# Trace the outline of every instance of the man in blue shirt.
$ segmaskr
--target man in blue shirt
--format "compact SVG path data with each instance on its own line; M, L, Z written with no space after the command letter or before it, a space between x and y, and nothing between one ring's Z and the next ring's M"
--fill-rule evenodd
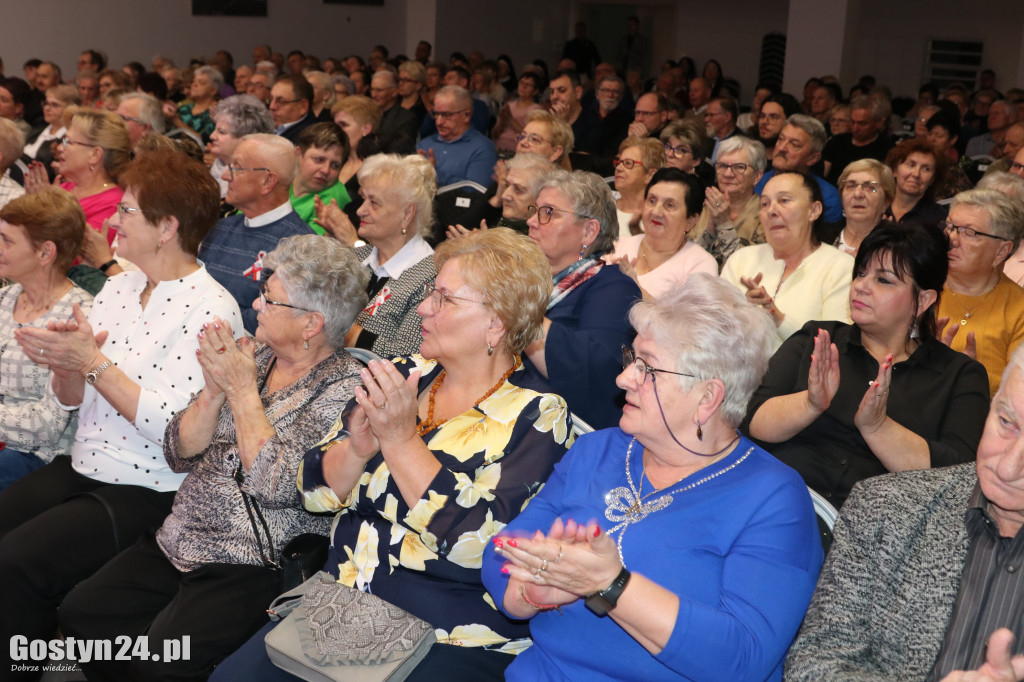
M468 91L460 86L444 86L435 96L432 114L437 127L437 133L421 140L416 149L429 158L435 166L437 173L437 185L441 187L469 179L485 187L490 184L493 168L496 162L496 152L492 141L471 127L472 99Z

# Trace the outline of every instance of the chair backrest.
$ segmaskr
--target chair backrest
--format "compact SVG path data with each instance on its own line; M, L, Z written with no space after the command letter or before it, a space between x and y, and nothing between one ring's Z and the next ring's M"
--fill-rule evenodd
M572 427L575 439L584 434L593 432L594 428L574 413L571 413Z
M371 350L354 347L346 347L345 350L357 360L367 365L371 360L384 360L380 356Z
M474 182L466 180L439 188L433 202L435 219L428 242L432 247L445 240L448 226L458 224L471 229L479 227L480 222L485 216L489 207L487 189Z
M811 497L815 513L818 519L819 527L822 537L822 543L824 551L827 553L832 543L834 525L838 516L838 511L820 494L808 486L808 491Z

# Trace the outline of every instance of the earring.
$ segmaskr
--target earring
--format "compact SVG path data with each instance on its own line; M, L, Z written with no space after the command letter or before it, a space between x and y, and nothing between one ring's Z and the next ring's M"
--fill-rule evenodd
M919 327L917 318L912 318L908 336L910 339L914 339L918 338L919 334Z
M401 231L401 233L403 236L407 234L407 229L403 227Z
M702 441L702 437L703 435L701 425L699 420L697 424L696 435L699 441Z
M581 244L578 261L579 260L583 260L585 256L585 251L588 245L584 243L585 244Z
M308 340L304 340L303 343L303 349L305 350L309 350L309 345Z
M158 242L156 249L157 252L160 252L159 251L162 247L163 242Z
M493 356L494 348L488 342L487 348L487 352L488 356Z

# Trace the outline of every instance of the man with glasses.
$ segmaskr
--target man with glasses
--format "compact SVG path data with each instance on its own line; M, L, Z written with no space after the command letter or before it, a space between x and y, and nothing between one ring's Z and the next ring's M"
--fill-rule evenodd
M411 153L415 142L419 125L415 114L402 106L398 96L398 83L395 75L389 71L383 70L374 74L371 80L370 95L381 111L382 116L378 134L389 139L388 148L401 153Z
M638 98L634 114L634 121L628 126L628 135L636 137L649 137L658 138L668 121L669 115L669 104L665 94L652 92L645 94Z
M736 135L742 135L741 131L737 128L736 123L738 116L738 104L732 97L724 96L709 101L704 117L707 132L714 141L714 146L711 159L713 163L717 162L719 146L722 141Z
M132 93L123 97L117 109L117 114L124 122L130 137L132 147L135 148L142 136L149 132L164 133L166 124L162 112L161 103L150 95L143 93Z
M269 106L271 94L271 90L274 84L274 76L266 71L256 70L249 78L244 93L255 97L265 105Z
M241 310L245 328L250 333L255 333L257 312L251 304L259 296L261 283L267 278L263 272L263 257L274 249L282 238L298 234L310 234L311 230L294 211L289 199L289 188L294 178L296 165L295 147L281 136L265 134L246 135L235 149L223 178L229 182L225 200L240 212L220 220L204 240L199 250L199 258L212 276L234 296Z
M312 85L300 74L290 74L281 77L274 84L271 90L269 108L276 128L275 133L290 141L293 145L297 143L299 136L304 129L318 121L312 113L314 93Z
M493 142L470 126L473 99L467 89L457 86L445 86L439 90L434 100L432 115L437 128L437 133L421 140L415 149L433 162L437 173L437 186L442 187L465 180L470 180L484 187L488 187L497 156Z
M809 175L817 182L822 193L824 209L823 215L826 222L838 222L842 217L842 206L837 188L812 170L821 161L821 153L826 143L827 137L824 125L811 116L800 114L793 114L788 119L778 136L772 158L772 169L765 172L755 188L755 192L760 194L766 183L779 171L793 171Z

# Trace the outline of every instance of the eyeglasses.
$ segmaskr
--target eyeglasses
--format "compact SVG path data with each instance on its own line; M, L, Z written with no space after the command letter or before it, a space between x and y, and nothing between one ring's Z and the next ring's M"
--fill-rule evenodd
M775 122L782 120L785 117L779 114L774 114L760 113L757 120L765 120Z
M65 135L59 139L59 142L62 147L66 149L68 145L77 145L85 147L96 147L97 145L87 143L79 142L72 140Z
M265 167L253 167L247 168L232 164L228 166L228 170L231 178L234 179L235 172L250 171L262 171L271 172L269 168Z
M145 213L141 208L128 206L123 202L118 202L116 205L116 210L120 219L124 219L128 215L136 213L145 217Z
M681 146L673 146L669 144L665 144L664 146L666 153L674 156L691 155L693 154L692 150L690 147L679 145Z
M431 112L432 117L438 120L449 120L461 114L466 113L470 111L469 109L460 110L449 112L437 111L435 110Z
M961 235L974 238L978 236L982 236L1002 241L1011 241L1013 240L996 235L977 230L968 226L958 226L947 220L944 228L946 232L957 232Z
M634 113L635 116L642 116L646 117L658 115L661 113L658 111L649 111L635 110Z
M266 305L271 305L288 308L304 312L315 312L310 310L287 303L275 301L267 297L267 282L263 281L260 286L260 295L261 309L266 310ZM263 274L267 276L267 280L273 274L272 271L264 270Z
M484 301L455 296L446 293L436 288L435 282L425 282L423 288L424 300L430 299L432 310L435 314L442 309L445 303L454 300L459 300L469 302L479 303L486 305Z
M740 175L746 172L751 167L750 164L744 163L736 163L730 164L719 162L715 164L716 171L723 174L728 171Z
M847 180L842 185L842 190L852 192L861 189L866 193L871 194L876 194L880 189L880 183L873 181L867 181L859 182L852 180Z
M532 218L536 213L537 217L537 222L541 225L545 225L549 223L554 212L569 214L585 219L592 219L591 217L571 211L565 210L550 206L539 206L532 205L527 208L527 219Z
M655 373L665 373L697 379L695 375L656 368L652 367L644 360L636 355L632 349L624 345L621 347L622 355L622 364L623 370L633 367L634 372L633 379L639 385L643 385L648 375L652 376L652 382L656 382Z
M516 137L517 143L521 143L525 141L532 145L551 144L551 142L535 134L520 134Z
M279 97L273 97L270 102L271 105L282 106L288 104L299 102L301 98L291 99L286 99Z
M1008 171L1012 173L1024 176L1024 164L1018 162L1014 162L1010 164Z
M148 126L149 124L145 121L139 118L118 114L119 118L123 121L128 122L132 122L136 123L140 125L144 125Z
M637 165L643 167L644 165L641 161L632 159L628 159L614 158L613 161L613 165L617 167L621 164L624 168L629 169L633 169Z

